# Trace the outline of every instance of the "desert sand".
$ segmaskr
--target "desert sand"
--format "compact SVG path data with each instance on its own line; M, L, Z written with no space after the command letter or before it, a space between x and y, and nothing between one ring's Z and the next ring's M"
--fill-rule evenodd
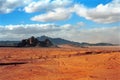
M110 47L93 47L81 48L63 47L63 46L60 48L0 48L0 80L120 80L120 48L119 46L115 47L116 46Z

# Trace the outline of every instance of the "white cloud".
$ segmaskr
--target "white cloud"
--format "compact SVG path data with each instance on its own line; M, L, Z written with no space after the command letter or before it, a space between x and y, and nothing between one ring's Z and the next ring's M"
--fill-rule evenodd
M106 27L108 28L104 27L100 28L90 29L85 31L81 31L79 35L79 36L83 36L82 37L80 40L83 42L84 41L85 42L89 42L93 43L98 42L102 42L115 43L120 44L120 34L119 29L120 31L120 26L115 26L117 27L110 27L112 28Z
M0 33L1 31L0 36L0 40L9 40L18 39L16 40L22 39L28 37L32 36L30 35L38 36L45 35L57 37L57 35L61 34L61 37L63 35L64 37L64 34L63 33L69 30L73 30L76 29L75 25L66 24L61 26L54 24L28 24L24 25L22 24L20 25L12 25L0 26ZM62 34L60 33L63 32Z
M23 11L23 9L24 7L24 11L27 13L39 12L42 14L34 16L31 19L34 21L45 22L49 21L47 22L62 20L69 19L73 13L77 13L80 17L84 17L85 19L100 23L107 23L120 22L120 0L113 0L110 2L104 5L103 4L99 4L99 5L93 8L88 8L81 4L77 4L72 0L0 0L0 12L1 14L8 13L9 13L17 9L19 11ZM44 13L41 13L42 12Z
M31 0L0 0L0 13L4 14L5 13L9 13L15 10L16 8L21 7L29 3Z
M120 20L120 0L113 0L113 1L105 5L101 4L94 8L87 8L84 6L79 4L75 4L74 9L76 13L80 16L85 18L89 20L91 20L95 22L102 23L108 23L119 22Z
M72 0L0 0L0 12L1 14L8 13L9 13L19 8L23 8L22 9L24 8L24 11L28 13L36 12L41 11L46 11L51 10L55 8L57 8L66 7L72 3Z
M39 37L37 36L46 35L52 37L59 37L70 40L80 42L88 42L92 43L101 42L118 43L120 44L120 26L112 27L105 27L90 29L82 29L80 28L82 25L79 27L77 27L77 24L73 25L67 24L59 26L60 25L50 24L28 24L24 25L12 25L0 26L0 40L20 40L24 38L27 38L33 35L34 36Z
M37 35L38 36L53 32L59 31L61 28L57 27L57 25L53 24L28 24L24 25L22 24L20 25L12 25L0 26L0 33L1 31L0 36L0 40L19 40L24 38L29 37L32 35L35 35L33 36Z
M30 3L29 5L24 8L24 9L27 13L40 12L44 11L45 13L38 15L35 16L31 18L32 21L45 22L49 22L63 20L69 19L71 16L72 15L71 12L70 8L68 8L72 2L72 0L40 0L36 2L35 1Z
M41 22L47 22L56 21L69 19L71 17L71 13L69 9L61 8L57 8L52 11L49 11L48 13L35 16L31 18L31 20Z
M30 7L29 9L33 11L29 11L28 9L28 12L31 12L42 11L42 9L46 10L46 9L50 8L47 13L42 13L44 14L34 16L32 19L33 21L46 22L62 20L69 19L70 17L73 13L77 13L80 17L84 17L86 19L99 23L108 23L119 22L120 20L120 0L114 0L111 2L105 5L101 4L100 3L97 7L93 8L88 8L83 5L79 4L74 4L74 6L70 5L72 6L69 6L69 8L65 8L65 6L63 6L63 7L59 5L58 7L54 7L56 6L59 4L55 4L53 7L53 4L51 3L53 8L50 7L50 2L49 1L51 0L47 0L46 4L48 4L49 2L49 5L42 7L38 7L38 6L34 4L34 6L37 6L37 8L35 8L32 6L33 8ZM39 4L43 1L39 1L41 2L37 4ZM62 0L57 0L60 1ZM45 2L44 0L43 2ZM42 4L41 6L43 6Z
M37 0L39 1L34 1L29 4L29 5L24 8L24 10L28 13L39 12L43 11L47 11L57 8L65 7L72 3L72 0Z
M22 25L11 25L1 26L0 29L1 34L9 33L12 34L34 34L37 33L35 34L39 33L43 33L49 31L49 32L53 31L57 31L58 29L55 24L28 24L24 25L20 24Z

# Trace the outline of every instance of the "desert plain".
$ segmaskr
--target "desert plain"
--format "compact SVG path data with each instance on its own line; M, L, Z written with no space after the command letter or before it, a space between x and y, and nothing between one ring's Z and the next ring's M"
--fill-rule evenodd
M118 46L112 46L102 47L104 46L94 47L78 48L66 46L63 46L59 48L31 48L16 48L6 47L0 48L0 80L120 80L120 47Z

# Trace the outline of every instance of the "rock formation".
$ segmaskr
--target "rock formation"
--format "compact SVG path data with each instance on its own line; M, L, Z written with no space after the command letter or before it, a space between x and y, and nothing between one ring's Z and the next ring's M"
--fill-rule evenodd
M36 38L33 36L32 37L27 39L23 39L19 44L18 42L18 47L37 47L35 46L40 47L49 47L53 46L52 42L48 39L45 39L45 41L40 41Z

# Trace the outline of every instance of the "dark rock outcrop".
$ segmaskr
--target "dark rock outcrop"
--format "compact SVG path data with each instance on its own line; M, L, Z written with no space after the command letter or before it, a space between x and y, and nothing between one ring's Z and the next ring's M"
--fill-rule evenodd
M40 41L36 38L33 36L32 37L27 39L23 39L19 44L18 42L18 47L49 47L53 46L53 44L49 39L45 39L45 41Z

